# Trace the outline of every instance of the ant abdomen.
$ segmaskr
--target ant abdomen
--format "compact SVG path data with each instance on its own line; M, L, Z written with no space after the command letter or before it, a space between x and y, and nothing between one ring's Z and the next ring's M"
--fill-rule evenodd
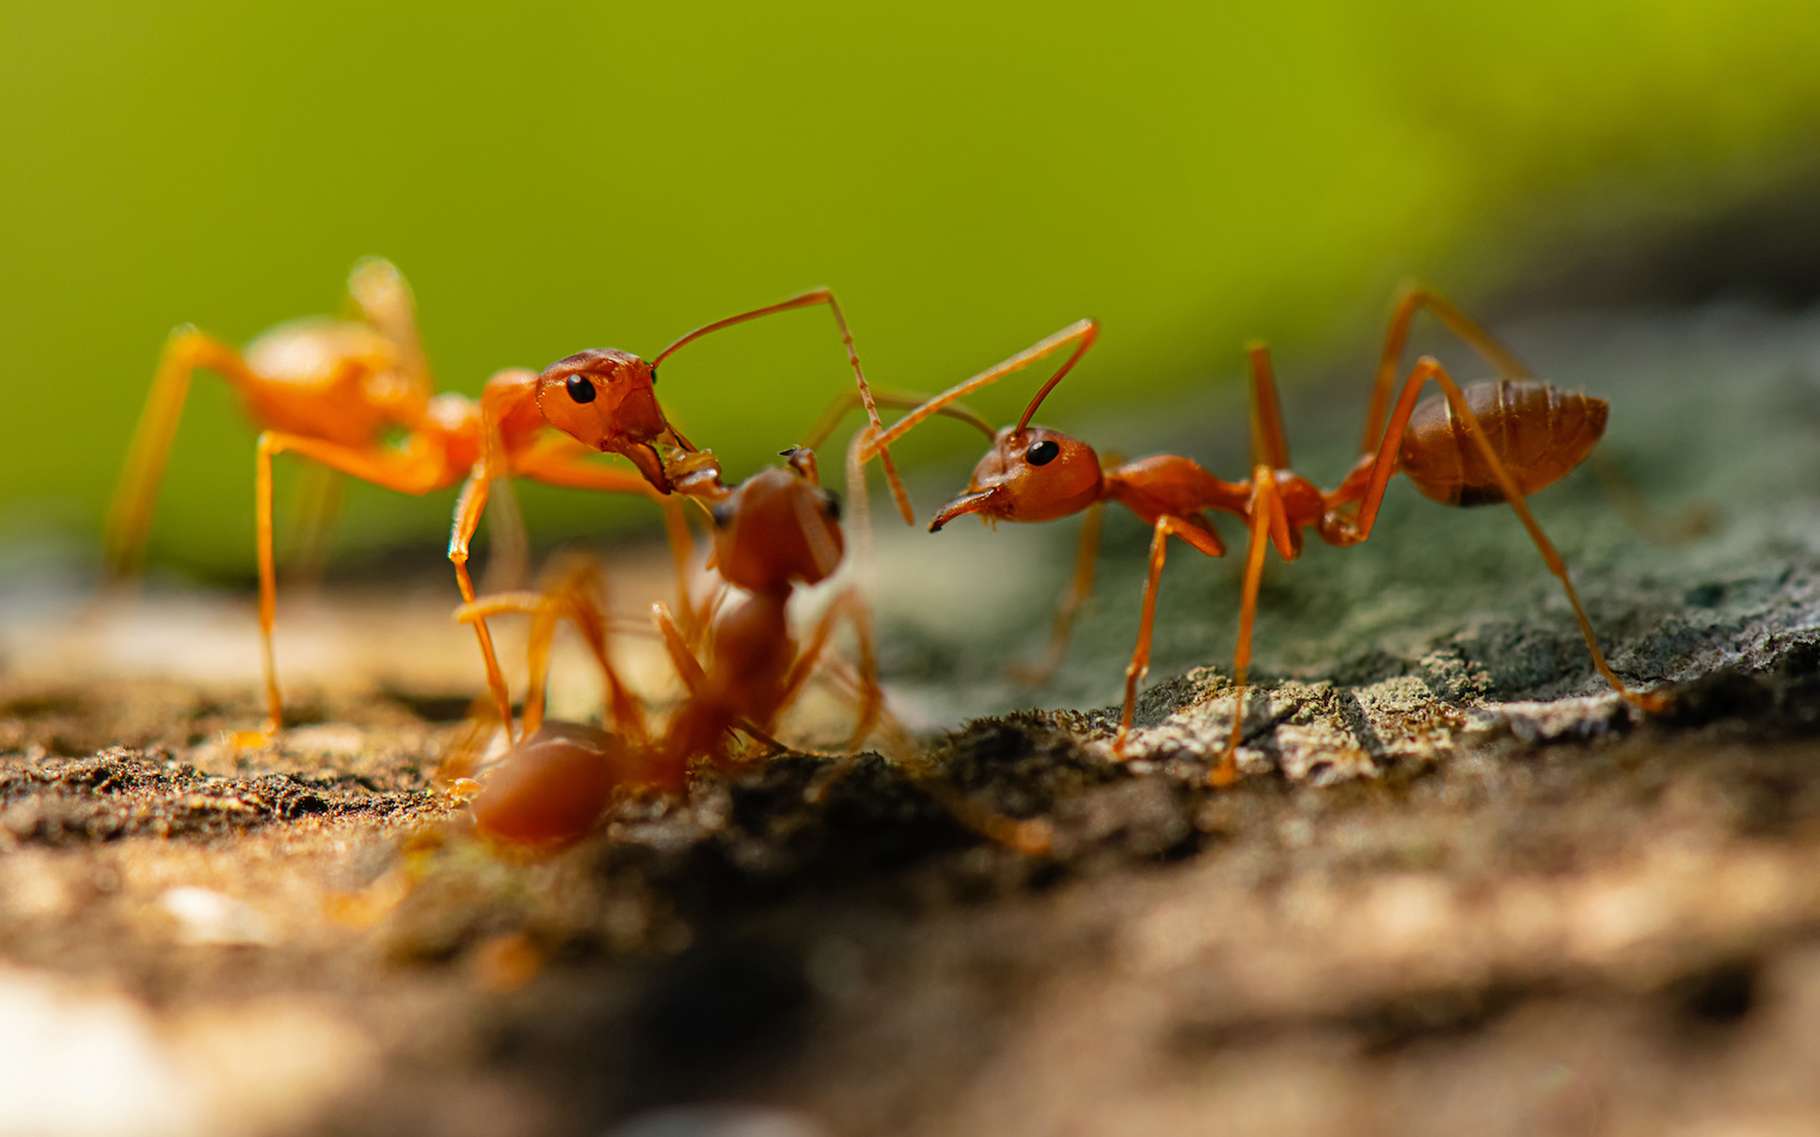
M577 840L591 831L606 808L614 789L624 780L628 749L616 735L585 725L551 721L516 746L485 779L483 787L470 806L478 831L493 839L520 846L560 846Z
M1589 454L1604 432L1609 410L1606 400L1576 392L1567 392L1539 380L1486 380L1466 386L1462 392L1469 408L1485 430L1492 447L1526 496L1542 489L1569 473ZM1444 396L1434 395L1418 406L1410 416L1400 449L1399 465L1425 496L1447 505L1472 506L1503 502L1506 496L1467 428Z

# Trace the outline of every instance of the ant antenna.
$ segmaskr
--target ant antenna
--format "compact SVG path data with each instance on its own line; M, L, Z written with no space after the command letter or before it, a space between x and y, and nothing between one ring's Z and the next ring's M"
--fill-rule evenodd
M1097 339L1098 323L1090 318L1072 327L1083 329L1079 335L1079 342L1074 351L1037 392L1025 409L1016 426L1016 431L1020 433L1025 430L1036 411L1049 394L1078 362ZM1068 338L1067 330L1036 346L1041 348L1053 341L1057 346ZM1032 356L1033 360L1040 357L1044 352Z
M842 420L864 401L858 391L851 391L837 398L811 430L802 444L805 448L819 450L839 426ZM983 417L962 406L945 406L933 412L961 422L976 429L990 441L995 437L993 427ZM873 397L878 406L912 411L924 404L926 396L874 390Z
M1097 338L1099 325L1095 319L1083 319L941 393L910 412L885 431L868 441L861 459L866 461L877 455L923 420L938 413L960 399L1054 353L1069 342L1078 342L1079 346L1042 388L1027 409L1019 425L1021 430L1047 394L1076 363Z

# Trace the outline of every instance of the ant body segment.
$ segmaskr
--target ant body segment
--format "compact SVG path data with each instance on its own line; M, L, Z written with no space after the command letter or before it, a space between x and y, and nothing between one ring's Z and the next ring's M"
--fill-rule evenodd
M639 494L665 502L673 489L686 495L718 484L718 469L710 452L697 450L669 423L654 394L658 366L682 347L704 336L764 316L825 303L831 311L860 386L865 382L842 311L831 291L822 288L704 325L677 339L648 360L628 352L602 348L572 355L539 372L509 368L490 377L478 401L450 393L436 394L417 330L414 299L402 275L386 261L366 260L355 266L348 284L357 319L299 321L275 327L241 351L189 327L180 328L168 341L124 466L106 527L107 556L116 575L135 571L148 535L152 508L194 370L201 368L221 374L245 402L247 413L261 429L256 450L255 492L266 725L261 740L276 734L283 722L273 643L276 603L272 513L272 458L283 453L299 454L332 471L413 496L461 485L447 552L464 602L476 599L467 560L494 481L513 476L570 488ZM473 622L496 710L510 726L509 696L484 619ZM631 462L636 473L590 462L595 453L616 453Z
M1234 668L1235 708L1223 756L1209 776L1215 786L1237 780L1236 750L1242 738L1245 684L1262 569L1271 546L1287 561L1300 555L1305 529L1336 547L1358 545L1370 538L1389 479L1400 470L1430 499L1458 507L1508 501L1568 598L1594 666L1621 698L1646 711L1663 707L1664 695L1631 690L1611 668L1559 554L1537 523L1524 498L1564 476L1589 454L1607 424L1607 402L1537 381L1516 357L1446 300L1426 290L1410 288L1399 299L1385 339L1365 424L1361 456L1336 488L1324 491L1292 469L1268 348L1258 343L1249 348L1253 469L1244 481L1222 481L1187 456L1157 455L1107 468L1090 444L1030 421L1045 398L1080 360L1098 336L1098 323L1083 319L931 399L884 430L862 438L860 458L865 461L944 406L1070 346L1072 351L1032 398L1017 423L998 431L963 491L934 515L931 532L969 513L990 521L1046 521L1088 511L1074 586L1058 617L1050 661L1058 658L1074 610L1090 584L1101 510L1107 502L1120 504L1153 527L1138 639L1126 672L1123 708L1112 752L1122 759L1131 729L1139 683L1147 672L1160 576L1172 536L1213 558L1226 552L1208 513L1230 513L1247 525L1248 537ZM1433 356L1420 358L1391 402L1411 322L1425 308L1495 366L1499 378L1459 386ZM1441 387L1441 397L1417 402L1430 381Z

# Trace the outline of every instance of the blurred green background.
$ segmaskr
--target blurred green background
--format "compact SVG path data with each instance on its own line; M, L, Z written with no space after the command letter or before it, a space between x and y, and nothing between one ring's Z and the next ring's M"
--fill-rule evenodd
M1720 209L1811 157L1820 124L1820 16L1811 2L1200 5L778 4L254 5L177 0L163 5L7 4L1 14L0 299L7 401L0 415L0 537L15 547L69 538L87 553L165 334L185 320L240 343L286 317L338 310L349 264L366 253L392 257L415 283L431 359L445 387L474 393L494 368L542 364L588 345L651 352L689 326L826 282L844 297L868 368L884 386L938 388L1085 313L1108 323L1092 364L1050 401L1044 418L1079 429L1115 399L1137 415L1238 379L1240 341L1263 335L1302 359L1364 342L1402 276L1430 276L1471 302L1526 265L1526 238L1552 215L1604 201L1645 211ZM847 380L826 316L808 312L716 338L665 367L670 413L740 476L795 437ZM204 378L192 398L154 528L153 563L235 576L251 571L251 431L221 384ZM449 503L356 492L341 548L422 541L426 565L438 559ZM625 506L562 493L526 493L535 534L585 531L628 516ZM977 448L965 433L934 431L910 453L920 462ZM1021 406L1029 387L1010 385L979 402L996 413Z

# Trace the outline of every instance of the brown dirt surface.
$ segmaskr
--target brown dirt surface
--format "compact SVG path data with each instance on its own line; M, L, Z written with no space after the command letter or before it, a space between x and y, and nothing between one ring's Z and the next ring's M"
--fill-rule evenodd
M702 777L686 802L624 801L597 837L549 859L504 858L479 843L431 774L466 712L472 662L436 580L399 597L361 585L287 601L280 625L299 723L274 749L237 753L225 735L258 720L245 599L165 592L98 612L68 609L43 585L0 626L0 1057L0 1133L1060 1134L1806 1133L1820 1120L1820 481L1820 323L1741 311L1516 329L1556 373L1614 395L1613 452L1654 496L1722 503L1723 525L1702 540L1663 548L1637 540L1586 478L1539 498L1622 673L1677 693L1670 712L1645 721L1599 688L1554 588L1507 517L1400 502L1371 546L1271 572L1240 786L1215 792L1204 779L1230 711L1231 565L1171 564L1159 664L1141 709L1136 762L1111 764L1104 739L1133 624L1143 533L1112 526L1101 594L1059 679L1034 697L997 678L1033 634L1070 553L1065 531L887 538L879 551L887 670L906 718L939 726L918 763L785 757L731 778ZM1022 587L954 616L937 565L985 565ZM1046 820L1054 847L1033 857L980 836L985 815ZM572 658L556 705L586 715L591 681ZM1311 469L1344 465L1313 429ZM634 661L656 703L665 683ZM1058 709L1004 712L1036 697Z

